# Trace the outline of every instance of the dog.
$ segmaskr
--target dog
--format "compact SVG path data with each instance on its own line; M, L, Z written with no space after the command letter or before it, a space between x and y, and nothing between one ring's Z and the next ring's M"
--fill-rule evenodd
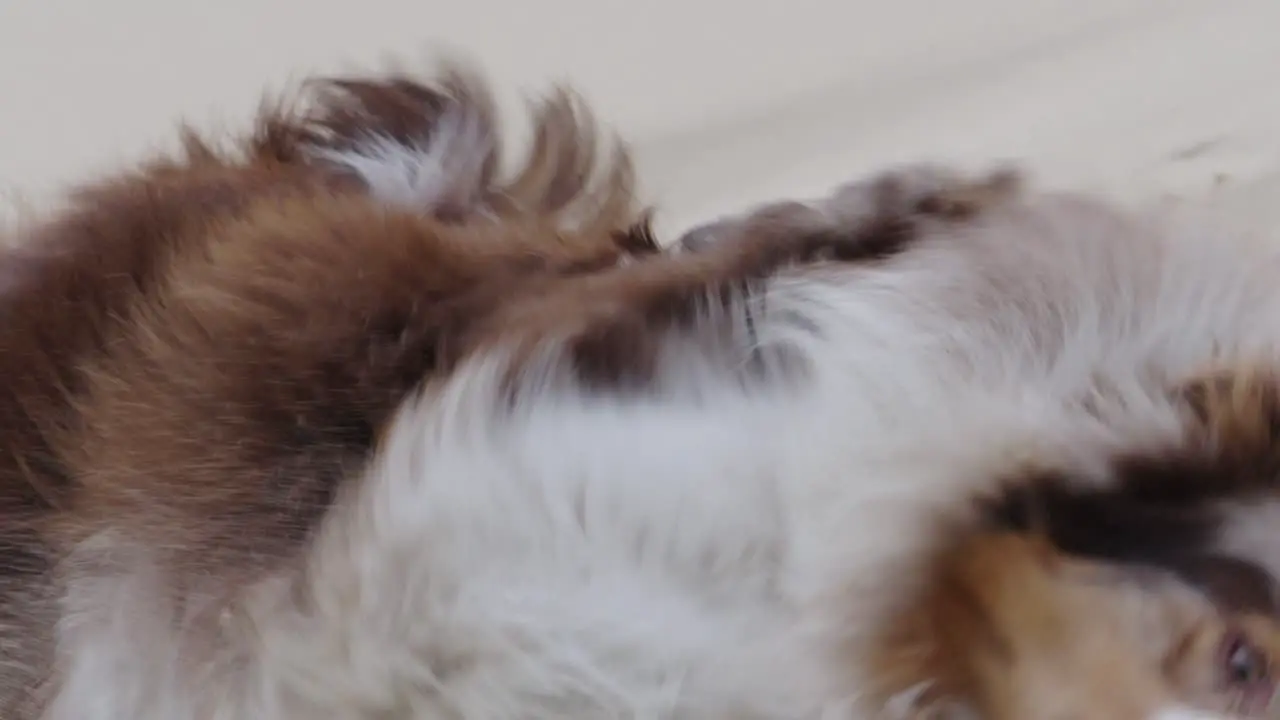
M5 681L19 719L578 717L760 718L879 717L911 690L887 684L883 632L928 594L953 528L1018 527L1014 471L1067 473L1073 488L1106 483L1120 451L1182 447L1202 414L1170 381L1192 366L1266 346L1238 301L1258 299L1257 258L1170 239L1087 200L1025 194L1003 173L973 179L933 170L894 172L842 188L819 202L782 203L723 225L675 253L659 252L632 195L625 154L588 184L580 171L598 156L579 110L546 110L524 172L498 177L487 101L475 81L448 74L434 85L399 77L325 84L317 110L268 109L254 136L229 152L192 136L185 155L99 185L139 205L91 201L34 232L26 248L56 235L75 250L102 247L98 222L69 220L92 210L117 223L127 283L90 274L54 285L41 264L23 272L27 301L66 311L85 283L121 288L84 319L58 316L90 337L51 361L30 350L6 360L53 378L12 395L14 488L54 487L18 506L19 548L42 560L2 589L27 661ZM1199 649L1175 665L1115 638L1143 684L1100 701L1085 693L1109 678L1085 673L1059 694L1072 711L1152 716L1237 709L1236 695L1204 684L1216 671ZM1189 621L1227 625L1242 614L1174 571L1150 598L1193 609L1160 623L1161 637L1183 637ZM1023 712L1035 698L978 678L955 701L999 720ZM1132 592L1070 594L1067 581L1056 612L1072 623L1101 608L1121 619ZM991 550L1012 576L1038 577L1057 596L1056 562ZM985 661L975 634L955 662L976 668ZM1177 269L1182 305L1165 306L1165 276ZM1192 316L1205 291L1239 300ZM1203 323L1171 333L1163 313ZM1263 615L1250 613L1246 625L1269 643ZM21 336L58 347L33 324ZM1084 547L1080 564L1111 566ZM1043 683L1035 654L1023 677ZM1068 544L1049 519L1048 543ZM952 683L920 672L912 682ZM987 557L980 542L961 558ZM1027 638L1035 653L1058 647Z

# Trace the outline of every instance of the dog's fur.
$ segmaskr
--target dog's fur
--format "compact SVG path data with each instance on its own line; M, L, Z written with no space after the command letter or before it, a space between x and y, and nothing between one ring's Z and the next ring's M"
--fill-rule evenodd
M785 204L710 228L678 255L658 254L633 198L626 155L616 155L595 184L582 179L600 154L582 107L560 94L541 113L532 154L512 181L499 174L492 104L474 80L454 71L432 87L406 79L328 83L304 112L271 106L254 137L232 153L191 138L186 155L107 182L24 244L33 253L66 244L64 259L14 267L6 308L50 308L9 329L13 376L36 378L4 397L15 557L40 559L1 586L25 660L3 679L12 716L54 720L224 718L801 718L878 716L909 688L887 686L879 646L885 625L931 592L939 546L959 528L1020 519L985 498L1018 473L1065 476L1071 488L1124 486L1122 457L1180 452L1217 407L1175 389L1207 365L1273 358L1279 298L1268 281L1280 249L1224 246L1142 222L1089 199L1020 192L1003 174L981 182L923 169L843 188L821 202ZM1219 695L1194 693L1200 673L1170 675L1144 655L1133 666L1147 687L1114 694L1106 712L1174 713L1183 705L1216 711ZM1000 720L1039 702L1011 687L967 698ZM1089 673L1055 699L1080 714L1101 708L1088 694L1110 678ZM53 662L48 698L21 709L19 694ZM1200 618L1228 613L1176 573L1171 588L1199 599ZM61 323L85 339L64 346L44 331ZM88 291L93 313L74 317L66 308ZM57 617L56 638L21 633ZM1062 611L1074 622L1110 596ZM114 259L113 273L94 275L95 253ZM1200 546L1235 552L1225 536ZM1032 572L1010 552L1009 573Z

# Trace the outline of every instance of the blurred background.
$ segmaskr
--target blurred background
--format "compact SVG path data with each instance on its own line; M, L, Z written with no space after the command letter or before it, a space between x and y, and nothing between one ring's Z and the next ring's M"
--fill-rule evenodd
M590 98L601 117L634 143L647 193L664 208L658 222L674 229L754 200L820 191L834 182L893 162L934 158L975 165L1002 159L1027 161L1044 183L1097 186L1139 196L1199 192L1224 182L1248 182L1280 170L1280 100L1274 88L1280 75L1280 0L680 0L357 0L0 0L0 190L38 204L67 183L170 143L179 119L207 128L235 128L248 120L262 94L311 73L429 62L434 52L459 51L490 71L506 104L561 80L570 82ZM514 135L523 130L516 114L509 124Z

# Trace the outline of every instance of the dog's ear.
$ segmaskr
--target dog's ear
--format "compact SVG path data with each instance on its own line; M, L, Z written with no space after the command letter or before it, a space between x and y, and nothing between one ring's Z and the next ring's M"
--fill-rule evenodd
M1126 486L1122 475L1118 485L1104 488L1052 474L1023 477L983 504L987 520L992 528L1041 534L1063 552L1122 565L1145 566L1173 572L1214 599L1222 608L1268 613L1280 612L1274 578L1259 564L1248 558L1230 556L1216 550L1221 528L1232 519L1215 498L1190 495L1176 483L1185 478L1177 473L1178 463L1170 458L1165 470L1170 476L1168 498Z

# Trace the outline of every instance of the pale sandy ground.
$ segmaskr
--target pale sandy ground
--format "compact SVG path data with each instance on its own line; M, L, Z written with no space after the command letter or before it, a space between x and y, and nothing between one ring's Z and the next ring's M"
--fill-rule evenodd
M363 67L389 57L423 58L431 48L457 48L478 59L498 78L506 101L558 79L568 79L588 95L604 117L635 143L648 191L665 209L659 220L668 229L779 194L815 192L845 177L903 160L942 159L977 165L996 159L1025 160L1046 183L1107 189L1132 197L1201 192L1225 178L1239 185L1280 173L1280 0L755 0L431 0L217 0L0 0L0 188L39 201L69 180L132 158L171 139L175 119L234 126L250 114L261 92L313 71Z

